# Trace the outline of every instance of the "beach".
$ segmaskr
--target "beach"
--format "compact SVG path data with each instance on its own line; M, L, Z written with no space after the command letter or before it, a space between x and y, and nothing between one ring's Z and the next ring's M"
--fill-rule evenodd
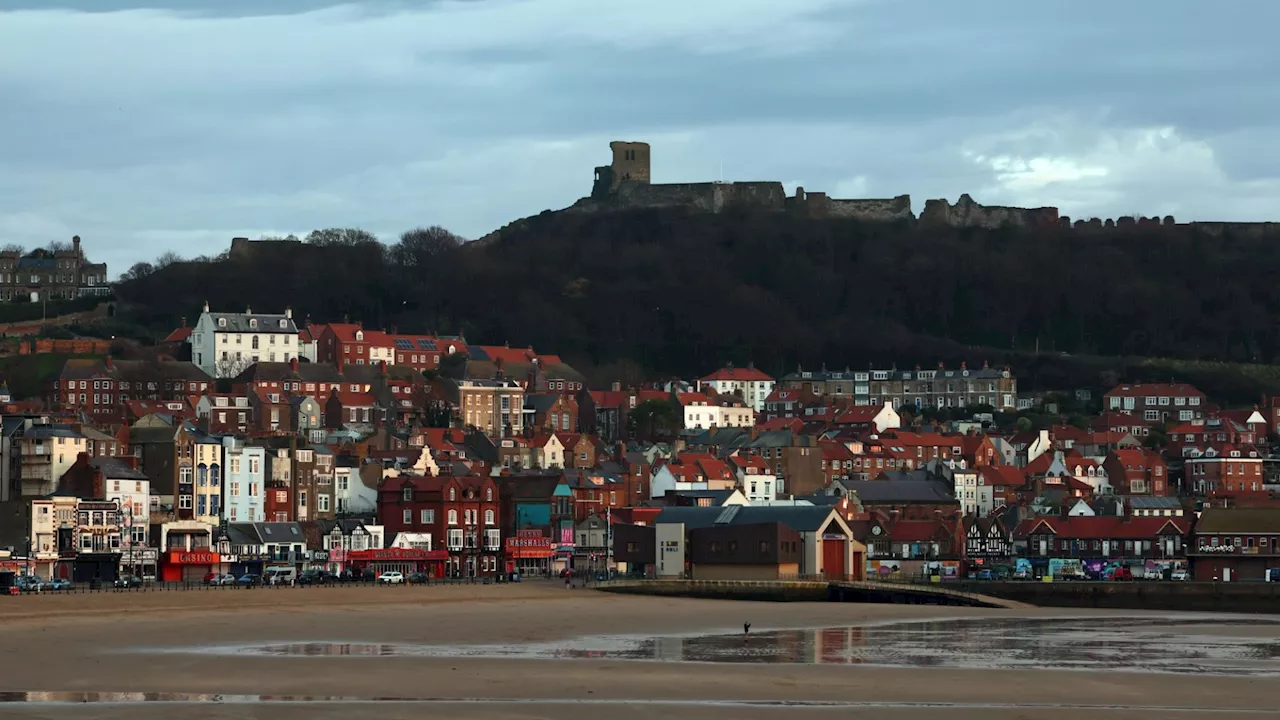
M1019 620L1092 615L1084 611L815 603L763 603L660 598L607 594L550 582L513 585L311 588L124 593L0 598L0 692L169 693L269 697L192 702L181 711L188 718L352 718L352 703L364 701L356 715L363 717L556 718L597 717L759 717L996 718L1166 717L1179 709L1188 717L1225 709L1214 717L1257 717L1280 708L1280 680L1275 678L1161 673L860 666L836 664L668 662L594 658L564 659L349 655L261 656L217 649L292 643L393 646L553 643L581 636L670 636L740 632L747 621L755 635L783 628L837 628L895 621L958 618ZM0 715L16 717L160 718L173 713L173 707L149 701L136 704L0 702ZM1256 628L1244 621L1223 634L1274 638L1276 628L1259 620Z

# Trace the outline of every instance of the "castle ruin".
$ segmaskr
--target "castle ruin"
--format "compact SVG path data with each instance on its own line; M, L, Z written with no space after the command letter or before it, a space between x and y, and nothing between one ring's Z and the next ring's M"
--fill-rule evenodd
M683 207L702 212L717 213L738 209L789 212L816 218L851 218L874 222L917 221L909 195L880 199L836 199L823 192L806 192L802 187L789 197L780 181L768 181L653 184L651 180L651 155L649 143L615 140L610 143L612 163L595 168L592 193L569 208L571 212L595 212L638 208ZM950 205L944 200L929 200L919 220L925 223L990 228L1006 226L1031 227L1058 224L1057 208L1029 209L980 205L964 194L956 205Z
M611 141L612 163L595 168L592 192L563 211L571 213L595 213L644 208L681 208L697 212L716 214L736 210L784 212L811 218L850 218L867 222L904 222L914 226L996 229L1003 228L1028 229L1052 228L1078 232L1110 231L1147 232L1175 227L1192 228L1216 236L1227 234L1252 237L1280 235L1280 223L1176 223L1171 215L1161 219L1132 217L1104 220L1073 220L1060 214L1057 207L1027 208L983 205L964 193L954 205L943 199L927 200L918 218L913 211L909 194L883 199L836 199L823 192L807 192L801 186L789 197L780 181L675 183L652 184L650 144L631 141ZM507 230L525 222L518 219L480 239L481 243L495 240Z

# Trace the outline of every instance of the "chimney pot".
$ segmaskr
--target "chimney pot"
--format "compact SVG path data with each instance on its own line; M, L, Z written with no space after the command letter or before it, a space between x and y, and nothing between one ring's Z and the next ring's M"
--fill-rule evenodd
M290 364L292 371L297 372L299 368L299 361L296 356L290 359Z
M291 306L286 306L285 310L285 314L286 318L292 319L292 310Z

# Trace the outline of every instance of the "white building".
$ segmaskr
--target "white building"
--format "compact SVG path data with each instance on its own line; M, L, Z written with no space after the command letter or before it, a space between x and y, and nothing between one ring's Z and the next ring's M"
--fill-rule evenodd
M985 517L991 513L994 508L994 488L986 483L985 479L975 470L959 467L952 470L953 489L955 497L962 507L964 514Z
M718 394L725 395L737 394L744 400L745 404L756 412L762 412L766 398L772 393L776 383L773 378L750 365L745 368L736 368L731 365L716 371L698 381L698 392L713 391Z
M738 487L752 505L767 504L777 498L778 486L777 477L762 458L756 455L734 455L726 459L737 477Z
M677 393L676 397L683 409L684 426L685 430L703 430L713 428L736 427L751 427L755 425L755 411L744 403L738 402L728 402L724 400L725 396L719 396L714 401L711 396L700 393Z
M192 362L211 376L217 378L234 376L251 364L259 361L272 362L286 362L300 356L299 334L290 309L286 308L284 315L254 314L249 307L245 313L213 313L206 302L202 313L190 336Z

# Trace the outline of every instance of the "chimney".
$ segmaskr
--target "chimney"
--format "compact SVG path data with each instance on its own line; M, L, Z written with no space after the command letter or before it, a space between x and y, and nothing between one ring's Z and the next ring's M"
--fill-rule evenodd
M890 511L890 523L895 524L899 521L901 513L896 507Z
M105 368L109 371L113 370L113 360L112 355L108 354L104 358Z
M72 237L72 249L77 259L81 259L81 249L80 245L81 241L80 236L76 235Z
M621 392L621 385L620 381L613 381L611 384L611 390L615 392Z
M395 335L399 334L398 333L398 328L396 325L392 325L390 329L390 334Z
M186 316L182 316L181 319L181 327L186 329L187 325L187 320Z
M208 301L206 300L203 305L203 312L206 313L210 312L210 307Z
M384 379L387 374L387 369L388 363L385 359L379 362L380 368L380 375L384 377Z
M291 319L292 319L292 311L291 306L286 306L285 311L285 317Z
M246 309L245 314L247 315L251 315L252 311L251 306L246 305Z
M962 370L966 370L967 368L967 362L962 361L960 364L960 369Z
M363 329L363 321L361 320L357 320L356 323L357 328L361 330Z
M299 360L296 356L291 358L289 362L290 362L291 370L296 373L299 368Z

